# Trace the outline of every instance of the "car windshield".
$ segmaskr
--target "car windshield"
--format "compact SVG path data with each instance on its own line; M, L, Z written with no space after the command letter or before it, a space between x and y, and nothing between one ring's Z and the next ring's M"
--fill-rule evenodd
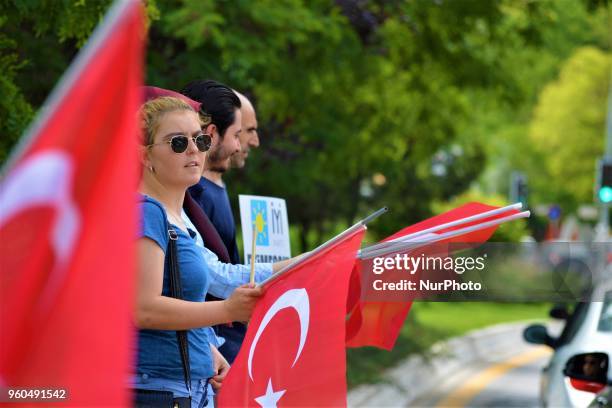
M604 302L603 306L598 325L598 331L608 332L612 332L612 291L610 291L605 294Z

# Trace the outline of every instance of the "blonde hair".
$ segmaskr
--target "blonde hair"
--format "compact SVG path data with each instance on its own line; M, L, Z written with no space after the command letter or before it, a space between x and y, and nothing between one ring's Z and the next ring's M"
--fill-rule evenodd
M150 100L143 104L139 113L142 123L143 144L146 146L150 145L154 143L154 136L159 126L160 121L164 114L172 112L185 110L197 113L186 101L175 97L169 97L161 97ZM202 125L201 120L197 114L200 125Z

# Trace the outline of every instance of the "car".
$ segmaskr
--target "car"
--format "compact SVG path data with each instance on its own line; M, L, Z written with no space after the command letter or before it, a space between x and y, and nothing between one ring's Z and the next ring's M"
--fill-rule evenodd
M595 301L576 303L570 312L558 306L551 311L551 317L566 318L566 323L561 334L557 337L551 336L544 325L532 325L526 328L523 334L526 341L535 344L545 344L552 348L554 352L547 365L543 368L540 384L540 402L543 407L586 407L593 402L597 392L605 392L606 380L600 387L589 383L586 386L584 381L573 380L568 374L573 372L567 368L572 364L578 364L579 357L585 359L584 355L589 353L595 356L612 355L612 282L608 280L594 287L591 298ZM609 366L606 359L605 369L609 371Z

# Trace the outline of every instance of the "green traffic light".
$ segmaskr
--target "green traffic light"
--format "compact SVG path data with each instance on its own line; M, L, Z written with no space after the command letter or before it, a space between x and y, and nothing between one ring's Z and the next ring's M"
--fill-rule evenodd
M601 187L599 191L599 198L602 203L608 203L612 202L612 187L606 186L605 187Z

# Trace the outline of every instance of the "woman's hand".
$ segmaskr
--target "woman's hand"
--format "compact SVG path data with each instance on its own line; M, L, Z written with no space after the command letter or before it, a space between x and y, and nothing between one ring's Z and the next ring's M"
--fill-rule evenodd
M263 288L259 287L254 284L245 284L235 289L232 293L229 298L223 301L228 314L232 321L248 321L251 315L257 301L263 293Z
M214 345L210 345L212 355L213 359L213 367L216 374L210 379L210 383L215 391L216 393L221 387L222 383L228 372L230 367L229 363L227 361Z

